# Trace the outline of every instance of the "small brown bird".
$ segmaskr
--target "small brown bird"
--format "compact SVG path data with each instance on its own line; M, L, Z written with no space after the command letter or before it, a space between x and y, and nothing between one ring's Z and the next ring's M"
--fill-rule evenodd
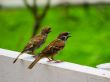
M51 28L47 27L49 28L46 28L42 29L41 33L40 34L35 36L32 38L31 39L29 42L28 44L27 42L27 44L24 48L23 50L17 57L13 62L14 64L16 62L20 55L24 54L22 53L34 54L35 49L37 49L43 44L44 44L45 41L49 32L51 32Z
M44 49L41 53L39 53L35 60L30 64L28 68L30 69L34 68L33 67L41 58L46 57L50 60L49 61L55 60L54 59L54 57L58 52L59 51L63 49L65 45L66 40L70 37L70 33L66 32L64 32L60 34L58 35L60 36L56 37L58 38L53 41L45 48Z

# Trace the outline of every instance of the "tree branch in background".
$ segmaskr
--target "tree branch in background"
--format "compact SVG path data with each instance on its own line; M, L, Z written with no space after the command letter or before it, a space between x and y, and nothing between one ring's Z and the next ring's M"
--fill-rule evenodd
M90 11L90 4L86 2L83 4L84 11L86 12L86 15L90 15L89 9Z
M37 14L38 10L37 7L38 9L36 2L36 0L33 0L33 4L32 11L35 21L38 14L38 12Z
M62 8L64 13L62 13L66 19L67 20L68 19L73 21L78 22L79 20L77 16L71 15L71 8L74 6L70 3L66 3L68 2L64 3L63 3L58 6L62 6L60 7ZM73 10L74 10L74 9L73 8Z
M43 12L40 14L38 14L39 10L38 12L38 6L36 0L33 0L33 2L32 6L29 5L27 1L28 0L23 0L25 5L26 5L26 7L30 10L33 15L35 20L35 24L33 28L32 37L35 36L39 29L41 24L47 13L49 9L50 5L50 0L48 0L46 6L44 8Z
M27 8L31 10L33 8L28 4L27 0L23 0L23 1Z
M50 0L48 0L47 3L47 5L45 7L41 16L41 18L44 18L50 6Z
M36 13L35 25L33 29L33 34L32 34L32 37L35 36L39 29L40 29L40 26L48 11L50 6L50 0L48 0L47 4L46 5L44 8L43 12L41 14L38 14L38 11ZM38 8L38 6L37 7ZM38 10L38 9L37 10Z

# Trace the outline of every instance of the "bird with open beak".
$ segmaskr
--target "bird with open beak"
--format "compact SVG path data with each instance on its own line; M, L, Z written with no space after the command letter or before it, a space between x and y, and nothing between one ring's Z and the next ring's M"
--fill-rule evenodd
M47 36L51 31L51 28L49 27L47 27L42 29L40 34L38 35L36 35L33 37L31 39L27 44L22 51L13 62L14 63L18 60L19 56L23 54L24 53L26 53L34 55L35 48L36 49L40 48L40 46L44 44L46 40Z
M33 67L40 59L45 57L49 59L49 61L54 61L52 60L56 61L57 62L59 61L55 60L54 59L54 57L58 52L58 51L62 50L65 46L65 43L69 37L71 37L69 32L64 32L60 34L59 34L57 38L53 41L45 48L40 52L42 53L39 53L35 60L30 64L28 68L30 69L34 68Z

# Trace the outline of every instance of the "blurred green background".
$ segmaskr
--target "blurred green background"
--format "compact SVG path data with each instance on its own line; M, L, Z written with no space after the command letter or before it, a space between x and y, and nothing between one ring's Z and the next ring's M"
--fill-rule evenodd
M94 5L90 5L89 8L84 8L86 7L80 5L78 6L72 6L68 9L68 13L65 13L65 8L61 6L55 7L51 7L48 12L44 20L43 21L42 26L45 26L49 25L52 27L52 31L49 35L46 42L41 49L39 49L36 53L40 51L48 44L53 40L54 40L59 33L62 32L66 31L71 32L72 37L68 39L66 46L64 49L65 50L60 51L58 55L56 55L56 59L58 59L66 61L80 64L85 65L92 66L96 66L96 65L101 63L110 62L110 5L99 5L101 6ZM32 28L34 24L34 21L32 16L26 8L3 8L1 9L0 10L0 48L8 49L10 50L21 51L25 45L29 40L31 36L32 32Z

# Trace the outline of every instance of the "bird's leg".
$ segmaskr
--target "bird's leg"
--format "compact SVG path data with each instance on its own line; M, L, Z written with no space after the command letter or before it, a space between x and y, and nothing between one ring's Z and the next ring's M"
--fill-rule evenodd
M51 60L52 61L56 60L54 58L54 53L53 56L52 54L50 58L48 58L50 63Z
M36 55L31 56L34 58L35 58L38 56Z
M55 63L60 63L64 61L61 60L55 60Z
M48 57L47 57L48 58L48 62L54 61L50 58Z
M34 51L33 53L32 51L32 55L35 55Z
M55 60L52 55L52 60L56 61L54 62L56 63L60 63L64 61L60 60Z
M36 58L36 56L34 52L31 53L33 58Z
M54 62L55 59L54 58L54 55L52 55L51 58Z
M54 58L55 54L54 53L51 57L52 61L55 61L55 63L59 63L63 61L59 60L55 60Z

